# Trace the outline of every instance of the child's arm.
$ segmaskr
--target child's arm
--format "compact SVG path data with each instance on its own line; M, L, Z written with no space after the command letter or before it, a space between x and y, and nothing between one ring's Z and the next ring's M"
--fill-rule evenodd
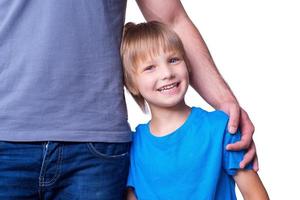
M137 200L137 199L132 188L128 188L127 191L127 198L125 199L130 200Z
M255 171L251 170L239 170L235 176L233 177L241 193L245 200L269 200L269 198L267 192L264 187L258 175Z

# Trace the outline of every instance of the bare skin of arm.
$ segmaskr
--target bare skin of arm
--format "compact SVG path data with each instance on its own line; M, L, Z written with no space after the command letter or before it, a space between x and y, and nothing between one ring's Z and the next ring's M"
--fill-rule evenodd
M256 155L256 151L252 136L254 132L254 127L246 112L240 106L232 91L226 83L217 69L206 45L201 35L188 16L179 0L136 0L146 20L150 21L154 20L162 22L166 24L174 30L179 36L183 42L191 72L190 77L192 87L211 105L215 108L222 110L228 114L230 118L228 125L229 132L235 133L238 127L241 129L242 135L242 140L227 147L228 150L233 150L248 149L243 160L240 164L241 168L254 159L253 169L257 171L258 169L258 163Z
M236 182L239 189L242 195L245 200L269 200L269 198L267 192L262 183L258 175L255 171L251 170L239 170L237 174L234 177L235 182Z
M128 187L127 192L126 200L137 200L136 196L135 196L134 192L130 187L129 189Z

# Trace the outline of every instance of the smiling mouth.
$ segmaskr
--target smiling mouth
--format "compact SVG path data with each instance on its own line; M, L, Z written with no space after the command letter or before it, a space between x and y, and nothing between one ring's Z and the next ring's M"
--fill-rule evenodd
M159 88L160 89L156 89L160 92L165 91L167 90L170 90L175 87L178 87L180 83L181 82L177 82L175 83L169 84Z

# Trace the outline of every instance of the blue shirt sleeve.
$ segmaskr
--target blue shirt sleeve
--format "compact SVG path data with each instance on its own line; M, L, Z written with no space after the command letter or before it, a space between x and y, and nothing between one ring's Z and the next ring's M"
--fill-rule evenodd
M240 168L239 164L243 159L245 152L245 150L235 151L230 151L226 150L226 146L229 144L234 143L241 140L241 133L239 129L236 134L231 134L227 131L227 127L224 134L223 143L223 167L227 174L234 176ZM245 167L245 169L252 169L252 162Z
M132 175L133 177L132 167L130 163L129 170L127 181L127 187L134 187L134 183L133 179Z
M127 181L127 187L134 187L134 182L132 176L132 172L130 171L132 171L130 167L128 178Z

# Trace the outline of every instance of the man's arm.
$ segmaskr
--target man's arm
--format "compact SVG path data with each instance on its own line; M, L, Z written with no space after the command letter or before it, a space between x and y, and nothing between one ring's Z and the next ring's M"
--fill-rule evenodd
M269 198L267 192L264 187L258 175L255 171L251 170L239 170L235 176L234 177L235 182L236 182L239 189L242 195L245 200L269 200Z
M254 132L254 127L246 112L240 107L236 98L218 71L215 65L207 47L201 35L188 16L179 0L136 0L146 20L149 21L153 20L160 21L166 24L174 30L178 34L182 41L184 46L191 71L190 80L191 78L191 86L211 105L216 109L220 109L227 113L230 117L228 125L229 132L235 133L238 127L240 127L242 134L242 138L240 142L228 146L228 150L249 149L242 162L240 167L244 167L248 163L255 158L253 168L258 171L258 163L255 157L256 153L254 144L252 140L252 136Z

